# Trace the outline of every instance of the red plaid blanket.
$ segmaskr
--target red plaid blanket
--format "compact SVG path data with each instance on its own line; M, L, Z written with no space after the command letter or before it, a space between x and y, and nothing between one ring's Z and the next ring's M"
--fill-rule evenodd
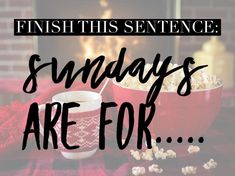
M127 151L120 151L115 148L116 143L112 140L114 137L114 131L109 131L110 137L105 151L98 151L95 156L84 160L68 160L63 158L59 152L55 150L39 151L36 148L34 139L32 138L30 142L32 146L23 152L21 149L23 133L26 121L28 109L30 104L35 101L42 104L51 99L51 96L56 93L61 91L63 86L62 85L50 89L46 89L40 96L25 104L19 102L15 102L10 105L1 107L0 110L0 175L49 175L54 175L58 176L63 175L96 176L111 175L115 176L124 175L130 175L131 166L138 166L142 165L147 166L146 162L135 162L127 155ZM223 108L219 116L216 121L208 132L205 137L206 141L210 140L210 144L205 143L199 147L201 147L201 151L199 155L191 157L187 155L183 155L176 159L169 161L159 161L158 164L167 168L162 175L181 175L181 167L190 164L200 166L210 158L215 156L215 159L218 161L219 165L215 170L205 172L202 167L198 167L198 171L199 175L224 175L225 170L229 173L235 173L235 132L234 128L235 120L234 108ZM175 147L185 151L188 146L181 144L174 144ZM109 99L108 95L110 95L112 89L108 86L105 99ZM76 86L71 89L77 89L88 88L83 86ZM224 126L226 126L226 130L224 130Z

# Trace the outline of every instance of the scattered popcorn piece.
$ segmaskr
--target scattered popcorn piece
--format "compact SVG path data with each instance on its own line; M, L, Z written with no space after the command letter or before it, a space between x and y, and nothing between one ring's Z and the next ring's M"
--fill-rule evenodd
M154 153L154 155L156 159L160 159L165 160L167 157L167 153L163 151L165 150L162 148L161 149Z
M156 146L152 148L152 150L156 159L164 159L162 160L169 158L176 158L176 152L175 152L172 150L167 150L165 153L163 148L160 149Z
M145 173L145 168L143 167L133 167L132 170L132 174L136 176L144 175Z
M190 145L188 148L188 152L191 154L199 152L200 150L199 146L194 145L196 146Z
M163 169L158 166L160 165L154 164L150 165L148 168L149 172L153 172L159 174L163 172Z
M184 175L196 174L197 168L198 167L191 166L187 166L181 169L181 170Z
M152 149L148 149L144 152L142 152L141 157L144 161L145 160L152 161L153 160L153 156Z
M162 148L161 147L159 151L161 152L164 152L164 149Z
M149 154L152 154L152 149L146 149L146 151L145 152Z
M170 158L176 158L176 152L175 152L172 150L167 150L166 153L167 153L167 157Z
M159 151L159 148L157 146L153 146L152 149L152 151L154 154Z
M211 159L202 166L207 170L213 169L217 167L217 163L218 162L214 161L214 159Z
M144 160L151 161L155 158L154 157L157 159L161 159L164 160L168 158L176 158L176 152L175 152L172 150L168 150L165 152L163 148L161 148L159 149L156 145L151 148L153 149L147 149L144 151L140 153L139 151L131 150L130 151L131 155L135 160L139 160L143 159Z
M141 158L140 152L138 151L130 150L131 156L136 160L140 160Z

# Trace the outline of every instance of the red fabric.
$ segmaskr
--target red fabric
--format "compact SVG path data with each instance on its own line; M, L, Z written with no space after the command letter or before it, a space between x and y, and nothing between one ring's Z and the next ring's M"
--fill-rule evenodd
M97 155L92 160L92 164L86 164L82 169L78 166L72 169L67 169L59 170L47 166L53 166L55 161L59 161L64 162L64 159L58 151L50 151L51 157L45 156L47 160L37 160L36 165L34 160L30 156L36 156L38 151L35 147L34 149L26 151L29 156L19 156L19 158L13 160L11 158L8 164L0 160L0 175L69 175L92 176L96 175L99 176L103 176L110 175L113 171L110 172L109 170L105 168L101 155ZM53 95L60 92L65 91L63 83L47 89L37 97L31 101L25 104L23 104L17 101L14 102L10 105L0 107L0 156L6 156L4 157L12 156L12 152L15 152L15 150L20 150L22 143L23 132L26 124L27 115L30 104L34 102L38 102L40 104L50 101ZM68 90L92 90L89 86L77 84ZM12 168L4 170L11 165L18 165L18 161L20 163L26 162L26 164L21 167L17 168ZM103 100L107 99L110 94L112 89L108 86L104 95ZM100 88L95 89L99 90Z
M11 105L0 107L0 175L8 176L19 175L39 175L60 176L68 175L91 176L121 176L130 174L130 167L135 165L132 160L126 156L126 153L120 151L116 151L110 146L103 152L99 152L91 158L82 161L64 159L59 152L55 150L45 151L39 151L35 148L30 148L25 151L21 151L22 139L23 133L25 126L29 105L33 102L44 103L51 100L52 95L65 90L63 84L60 84L51 88L45 89L43 94L25 104L18 102L13 102ZM235 145L234 141L220 141L223 140L228 139L228 135L232 135L229 131L230 127L228 125L227 131L220 131L215 124L212 131L205 136L205 139L215 141L214 146L204 146L204 148L208 148L211 150L206 151L202 149L201 155L202 159L196 158L198 166L208 159L208 156L214 156L215 153L225 159L222 162L218 161L220 165L229 171L234 171L234 166L235 160L227 161L228 156L234 156L234 149ZM228 113L225 112L222 112L223 118L219 119L229 125L231 124L231 129L234 128L234 114ZM166 175L180 175L180 168L175 168L176 161L173 161L173 165L168 166L166 170L172 173ZM91 89L84 85L77 85L68 90ZM110 87L108 87L104 98L107 100L112 93ZM183 163L188 164L192 160L183 157L179 159ZM114 162L121 160L121 162L116 164L116 167L112 168L108 164ZM215 171L203 173L203 175L213 175ZM108 131L109 134L114 135L114 131ZM63 165L63 169L59 168ZM217 174L221 175L224 173L219 173Z
M29 108L31 103L36 102L38 102L38 104L42 104L51 101L52 96L60 92L66 91L62 82L61 84L55 85L51 88L44 89L43 93L42 93L34 99L25 104L22 103L18 101L15 101L8 105L0 107L0 154L5 153L9 150L11 150L12 145L18 144L22 139L18 136L23 136L23 132L25 127ZM77 84L67 90L90 90L94 91L99 90L102 85L96 89L92 90L89 85L81 84ZM106 100L111 93L110 85L109 84L104 95L103 99Z
M13 102L11 105L0 107L0 154L11 150L13 146L19 143L21 138L18 137L23 134L23 129L26 121L25 117L26 107L25 105L21 103L16 101L17 102Z

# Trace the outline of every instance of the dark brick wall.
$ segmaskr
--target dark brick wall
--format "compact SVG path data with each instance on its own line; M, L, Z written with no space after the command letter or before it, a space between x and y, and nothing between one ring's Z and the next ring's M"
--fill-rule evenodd
M13 18L32 18L32 0L0 0L0 77L21 77L26 75L28 57L34 52L34 45L32 37L14 37L13 32Z

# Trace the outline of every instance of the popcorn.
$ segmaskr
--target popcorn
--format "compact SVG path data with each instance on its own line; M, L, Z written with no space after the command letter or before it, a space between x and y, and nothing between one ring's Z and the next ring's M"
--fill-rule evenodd
M167 157L167 153L165 153L163 148L161 148L161 149L154 153L154 155L156 159L160 159L165 160Z
M160 159L164 160L168 158L176 158L176 153L172 150L168 150L165 152L163 148L159 149L156 145L155 143L152 147L152 149L147 149L141 153L138 151L130 150L131 156L136 160L142 160L140 159L144 160L151 161L154 159L153 157L157 158L155 159Z
M133 167L132 170L132 175L137 176L144 175L145 173L145 168L143 167Z
M168 158L176 158L176 153L172 150L167 150L165 153L163 148L162 148L159 150L157 146L152 149L155 157L157 159L163 159L164 160Z
M139 160L144 160L151 161L155 158L164 160L168 158L176 158L176 152L170 149L166 150L166 152L163 148L159 148L157 145L155 140L153 140L151 141L152 145L152 149L146 149L146 150L142 152L131 150L130 151L131 154L134 159ZM195 175L197 172L197 167L195 166L186 166L182 168L181 169L181 173L182 171L183 175ZM157 174L161 174L163 171L164 170L158 166L160 165L156 164L151 164L153 165L149 165L148 168L149 173ZM216 168L218 164L217 163L214 159L211 159L203 165L204 169L208 170ZM132 170L132 174L136 176L145 175L146 171L144 167L133 167ZM194 145L190 145L188 148L188 151L190 154L199 152L200 150L199 146Z
M191 84L192 90L194 90L209 89L217 86L219 82L216 76L214 75L212 76L207 74L207 73L204 68L203 70L199 70L192 75L191 76ZM150 76L149 80L145 83L143 84L139 81L138 76L132 77L128 73L120 83L121 86L139 90L149 91L150 88L157 78L153 75ZM179 84L185 76L184 71L180 69L166 77L163 82L162 86L161 91L172 91L176 92ZM150 69L151 69L152 65L150 64L146 64L145 67L144 74L145 76ZM168 71L179 66L180 65L170 63L168 67ZM162 64L162 61L160 61L157 68L155 69L158 71ZM185 84L182 91L186 90L186 86Z
M184 175L196 174L197 168L198 167L191 166L187 166L181 169L181 170Z
M131 156L136 160L140 160L141 158L140 152L138 151L130 150Z
M141 156L143 157L140 157L144 160L152 161L153 160L153 156L152 149L148 149L144 152L142 152Z
M202 166L207 170L213 169L217 167L217 163L218 162L214 161L214 159L211 159Z
M163 169L158 166L160 165L154 164L150 165L148 168L149 172L153 172L157 174L159 174L163 172Z
M154 154L158 152L159 150L160 149L156 146L152 146L152 150Z
M176 153L172 150L167 150L166 153L167 153L167 157L170 158L176 158Z
M195 153L199 152L200 150L199 146L194 145L196 146L190 145L188 148L188 153L192 154Z

